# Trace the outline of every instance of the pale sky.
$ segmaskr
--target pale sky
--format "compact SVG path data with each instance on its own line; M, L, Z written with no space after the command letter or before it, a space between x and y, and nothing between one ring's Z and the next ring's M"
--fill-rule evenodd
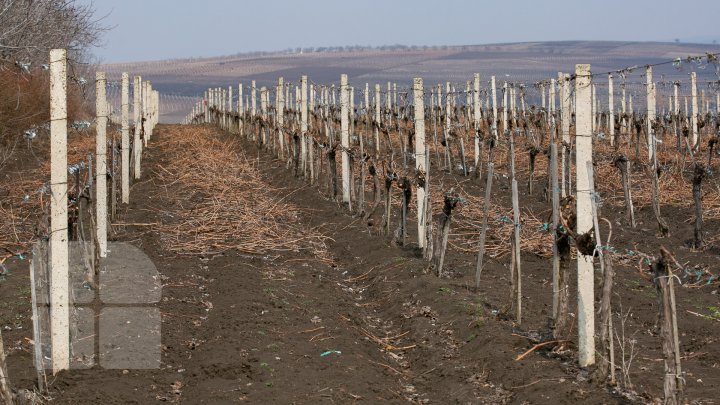
M289 48L355 45L466 45L514 42L574 40L669 41L712 43L713 39L720 43L720 29L717 21L720 14L720 0L685 0L680 2L667 0L598 0L594 1L562 0L474 0L360 0L356 2L325 0L77 0L84 3L94 3L98 16L107 15L104 24L114 28L104 36L104 45L95 50L95 55L104 63L192 57L208 57L255 51L277 51Z

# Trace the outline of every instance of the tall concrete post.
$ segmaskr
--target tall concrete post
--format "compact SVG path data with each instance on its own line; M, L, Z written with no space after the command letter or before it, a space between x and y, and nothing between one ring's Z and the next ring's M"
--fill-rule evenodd
M121 185L122 203L129 204L129 185L130 181L129 176L130 170L129 166L130 160L129 121L129 76L127 72L122 73L121 88L121 168L122 172L121 181Z
M609 116L609 120L608 127L609 125L610 142L611 146L614 146L615 130L614 121L615 123L614 112L614 96L613 77L611 73L608 76L608 102Z
M426 179L429 168L425 167L426 158L425 135L423 84L422 78L414 78L413 83L414 113L415 145L415 160L416 172L426 172L425 180ZM416 195L418 222L418 246L423 250L426 245L427 221L426 219L427 213L425 193L426 195L426 186L422 186L418 185ZM478 87L479 85L479 74L476 74L476 81Z
M646 88L647 110L647 132L648 152L648 156L652 159L655 152L654 148L656 143L653 140L654 132L652 128L652 125L655 120L656 110L655 95L653 77L653 71L651 66L646 67Z
M301 76L300 97L300 108L301 130L301 157L302 167L305 167L307 158L308 144L308 117L307 88L307 76ZM314 168L311 161L310 168L311 175L310 177L312 182L314 172Z
M696 72L691 72L691 99L692 104L691 121L691 137L690 144L692 148L695 148L698 140L698 111L697 88L697 81Z
M65 49L52 49L50 53L50 121L51 140L50 223L50 325L53 374L69 368L70 360L69 306L69 267L68 244L68 229L67 158L67 53Z
M591 112L592 102L592 92L590 70L590 65L584 64L577 64L576 69L575 91L576 95L576 175L577 221L576 230L578 235L589 233L593 226L591 195L588 173L588 162L592 163L592 136L591 132L592 120ZM578 295L577 302L578 354L580 367L587 367L595 363L594 331L594 278L593 255L584 255L578 252L577 259L577 287Z
M96 152L95 156L96 164L96 184L95 188L96 194L95 198L96 218L96 235L99 251L99 255L102 259L107 256L107 131L107 109L106 86L106 76L105 72L96 72Z
M479 134L481 113L480 112L480 73L474 74L473 87L473 118L475 133L475 166L477 167L479 161L480 155L480 141ZM422 79L420 82L421 84L420 91L422 97ZM423 131L424 129L424 122L423 124Z
M134 100L133 107L135 129L133 145L134 159L134 177L136 180L141 178L141 158L143 145L141 139L142 118L141 109L141 94L142 80L141 76L134 76L133 95Z
M341 134L342 153L341 157L342 171L342 180L343 202L349 205L351 204L350 166L349 155L349 114L348 91L348 78L346 74L342 74L340 81L341 115Z
M495 76L491 76L491 87L492 99L491 97L492 105L492 112L493 116L492 120L492 133L495 140L499 139L498 138L498 131L497 124L498 120L497 105L496 84L496 80Z

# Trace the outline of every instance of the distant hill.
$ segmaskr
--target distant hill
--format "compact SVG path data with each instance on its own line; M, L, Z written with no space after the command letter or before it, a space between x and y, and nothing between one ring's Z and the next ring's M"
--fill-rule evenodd
M644 42L572 41L557 42L532 42L424 48L408 47L385 50L353 50L314 52L288 52L263 55L240 55L212 58L108 64L103 67L111 78L119 78L122 71L140 75L152 81L154 88L166 94L174 94L183 115L191 106L188 97L197 97L209 86L236 86L240 81L248 85L250 80L256 80L258 86L273 86L279 76L290 82L297 82L302 74L307 74L314 83L339 83L340 73L348 74L351 85L363 87L366 82L371 84L392 81L407 87L413 77L424 77L426 85L449 82L464 84L477 72L484 81L494 74L498 79L527 84L557 76L557 71L572 72L576 63L590 63L593 73L607 72L630 66L652 64L674 59L720 52L720 45L700 44ZM700 83L719 80L715 66L693 66L683 63L679 70L670 63L654 69L655 81L686 80L689 70L697 70ZM644 69L635 69L625 80L639 82ZM176 112L167 110L165 116L172 121Z

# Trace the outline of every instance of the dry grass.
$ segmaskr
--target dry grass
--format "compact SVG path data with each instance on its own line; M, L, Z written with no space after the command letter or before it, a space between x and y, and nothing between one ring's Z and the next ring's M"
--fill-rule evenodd
M167 137L154 144L153 148L159 148L171 162L157 173L159 183L167 186L177 183L180 191L173 197L180 208L172 211L175 221L161 225L159 231L163 233L162 241L168 250L183 254L196 254L231 251L262 255L276 254L280 252L307 252L322 258L326 258L325 237L316 230L303 228L299 222L300 210L287 199L282 197L280 190L272 190L262 179L252 161L237 152L237 145L219 140L215 132L207 128L193 127L178 127L171 137Z

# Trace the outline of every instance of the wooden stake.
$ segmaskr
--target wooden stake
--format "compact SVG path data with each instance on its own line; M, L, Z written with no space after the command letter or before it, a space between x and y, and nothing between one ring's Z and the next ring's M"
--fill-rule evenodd
M554 139L552 139L550 145L550 165L549 169L551 178L552 216L553 247L552 286L552 319L556 322L558 314L558 308L560 285L559 286L560 272L560 260L558 246L558 235L557 231L560 221L560 199L558 185L557 147Z
M479 250L476 267L475 282L475 288L479 290L480 279L484 264L483 262L484 258L485 250L486 233L488 224L490 201L494 170L494 163L490 161L488 164L487 180L485 189L485 193L483 213L483 219L480 232L479 246Z
M42 351L42 337L39 314L37 309L38 307L38 302L36 278L36 274L47 276L47 245L43 243L38 243L33 247L32 257L30 264L30 275L31 301L33 328L33 345L34 363L36 370L38 381L38 390L44 394L46 387L46 382L45 363ZM2 344L2 340L0 336L0 347ZM2 351L0 348L0 356L2 356Z

